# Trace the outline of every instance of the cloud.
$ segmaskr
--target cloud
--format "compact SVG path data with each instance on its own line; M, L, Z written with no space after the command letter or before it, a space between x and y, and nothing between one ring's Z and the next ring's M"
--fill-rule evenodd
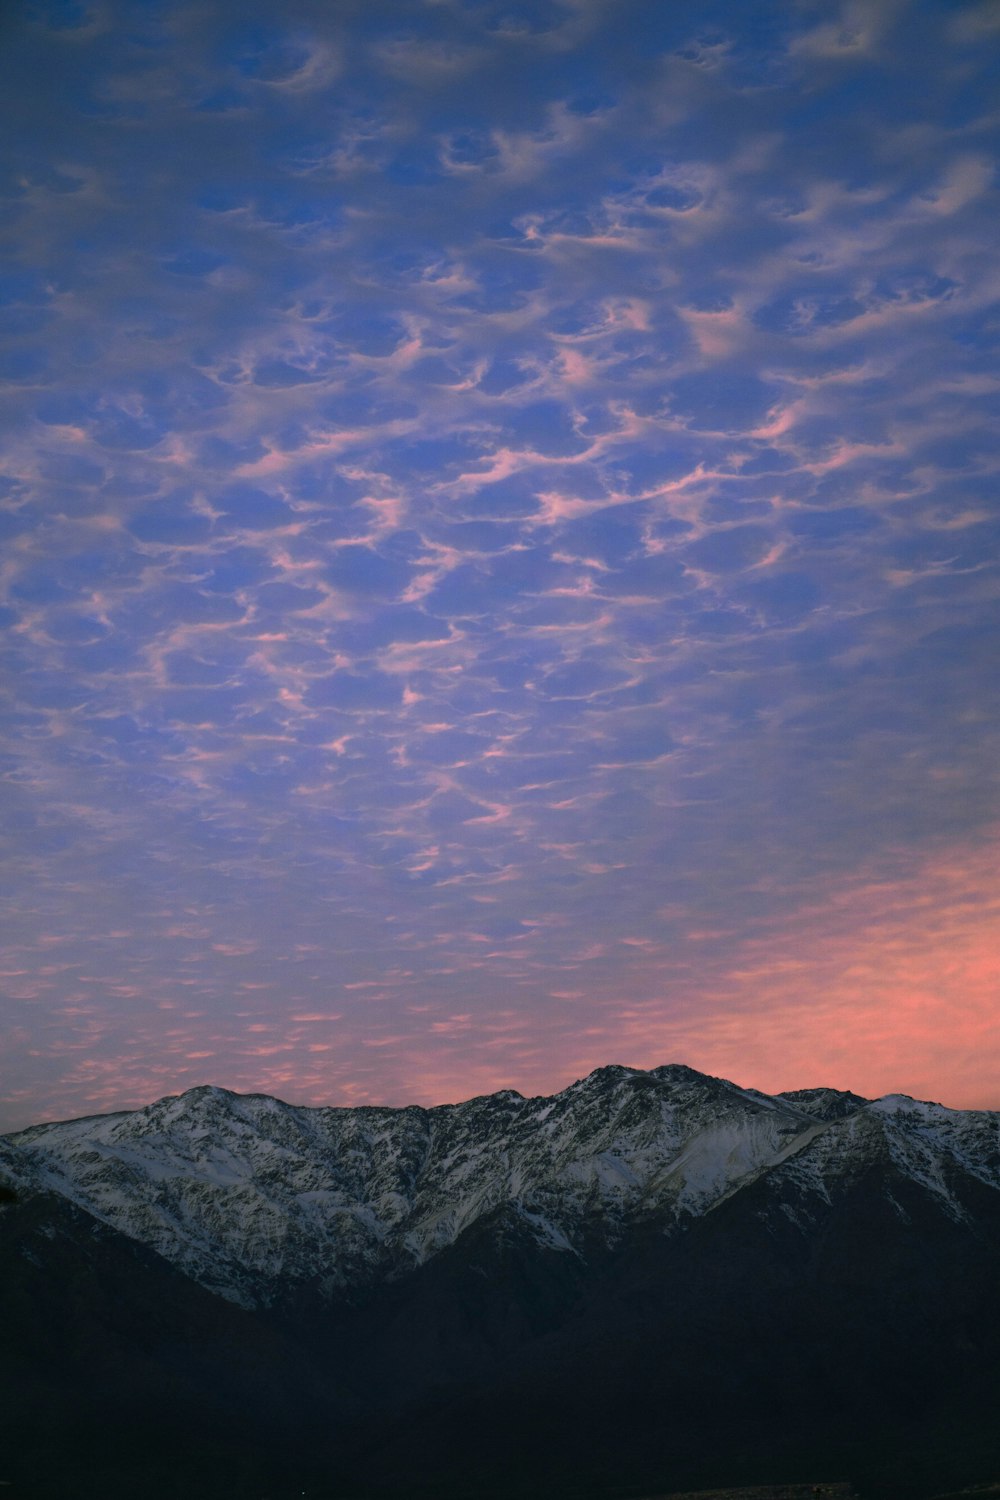
M565 3L522 9L413 4L209 11L108 2L75 22L50 9L8 26L6 97L25 125L19 163L3 180L9 342L0 513L5 723L0 764L11 811L4 858L15 882L8 1028L17 1050L16 1119L136 1102L218 1069L219 1081L326 1099L433 1098L494 1086L549 1087L610 1056L655 1063L676 1047L720 1070L768 1057L738 1039L790 1037L781 1084L807 1083L811 1058L864 1088L835 1032L889 1072L893 1053L847 971L876 976L882 942L900 1071L924 1087L940 1036L957 1036L958 982L908 1009L914 963L943 964L951 922L867 924L866 903L906 889L922 913L952 911L941 851L967 868L968 902L954 928L971 994L991 910L981 849L997 821L998 452L992 334L997 299L987 22L980 6L789 11L765 25L728 5L710 25L696 5ZM973 1093L986 1100L996 1046L977 1020ZM959 1089L959 1049L940 1076Z

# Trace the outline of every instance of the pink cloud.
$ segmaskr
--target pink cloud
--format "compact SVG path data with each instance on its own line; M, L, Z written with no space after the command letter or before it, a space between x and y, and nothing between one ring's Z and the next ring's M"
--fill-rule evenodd
M824 1082L874 1095L894 1091L939 1098L954 1107L1000 1106L1000 892L996 885L1000 839L998 830L990 840L925 858L911 875L887 881L859 876L816 895L817 900L784 922L776 921L740 950L739 962L705 976L688 1020L657 1020L655 1001L626 1030L642 1037L641 1058L650 1065L666 1051L698 1067L772 1090Z

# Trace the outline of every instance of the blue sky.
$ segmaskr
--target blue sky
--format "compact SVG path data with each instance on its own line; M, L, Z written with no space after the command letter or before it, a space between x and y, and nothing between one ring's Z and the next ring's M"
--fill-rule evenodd
M2 1024L8 1124L145 1102L203 1080L318 1102L431 1102L504 1086L550 1089L601 1063L682 1061L768 1088L825 1083L998 1106L998 451L997 72L1000 13L993 4L669 4L643 0L408 0L283 4L37 0L5 12L0 514L5 882Z

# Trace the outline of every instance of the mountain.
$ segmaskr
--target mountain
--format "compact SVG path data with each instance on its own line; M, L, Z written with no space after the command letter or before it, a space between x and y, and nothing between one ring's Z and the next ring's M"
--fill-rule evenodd
M66 1467L86 1451L95 1494L135 1493L135 1449L94 1447L95 1410L117 1413L119 1430L137 1433L146 1494L282 1494L353 1496L629 1495L717 1484L863 1476L869 1492L915 1496L995 1477L1000 1461L994 1413L1000 1390L1000 1114L818 1088L769 1096L674 1064L649 1071L607 1066L552 1097L526 1099L511 1090L438 1108L304 1108L206 1086L132 1112L36 1126L0 1141L0 1263L8 1341L5 1376L17 1392L19 1430L35 1434L22 1493L60 1494ZM73 1437L55 1467L38 1458L56 1411ZM180 1481L173 1434L181 1429L195 1459Z

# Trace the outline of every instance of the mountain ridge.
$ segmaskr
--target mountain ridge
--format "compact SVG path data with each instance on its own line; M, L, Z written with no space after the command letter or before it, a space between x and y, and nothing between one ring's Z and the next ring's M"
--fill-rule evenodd
M291 1283L325 1276L328 1291L399 1277L450 1245L484 1215L507 1206L541 1245L581 1255L598 1222L609 1249L630 1222L657 1218L668 1233L686 1217L705 1213L756 1178L802 1156L823 1175L837 1155L858 1151L858 1131L890 1138L890 1154L951 1202L946 1178L954 1167L1000 1187L1000 1169L990 1167L1000 1140L1000 1113L955 1110L893 1094L877 1100L823 1086L768 1095L675 1063L644 1070L611 1063L552 1095L526 1097L510 1089L438 1106L298 1106L264 1093L243 1094L203 1084L135 1110L40 1124L2 1137L10 1175L61 1194L102 1221L153 1248L199 1283L245 1306L268 1306ZM833 1132L834 1152L824 1149L823 1138Z

